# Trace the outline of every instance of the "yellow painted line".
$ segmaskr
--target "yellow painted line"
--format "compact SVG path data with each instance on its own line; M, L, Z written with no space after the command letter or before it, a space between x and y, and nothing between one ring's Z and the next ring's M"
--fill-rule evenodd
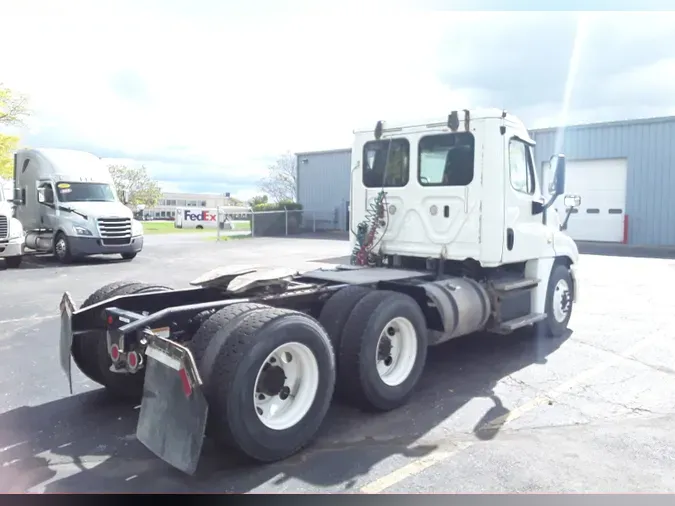
M374 494L379 493L392 486L409 477L417 474L453 456L468 447L474 445L471 442L459 443L453 451L438 451L416 460L366 485L360 489L360 493Z
M479 430L499 428L519 418L537 407L550 401L571 390L586 381L600 374L657 341L657 338L649 338L638 342L606 361L602 362L596 366L581 373L544 394L533 399L515 408L505 415L498 417L483 425ZM360 488L360 493L380 493L408 478L418 474L435 465L478 443L477 441L461 443L452 451L438 451L410 463Z

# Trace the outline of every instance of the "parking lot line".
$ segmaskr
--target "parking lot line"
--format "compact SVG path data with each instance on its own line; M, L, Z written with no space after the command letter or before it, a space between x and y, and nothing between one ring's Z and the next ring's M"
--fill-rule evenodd
M515 408L506 414L496 418L482 425L478 430L499 429L534 409L540 405L548 402L571 390L586 381L601 374L608 369L625 360L629 360L631 356L661 339L656 337L652 337L641 340L605 361L590 369L585 370L567 381L537 397ZM380 493L398 483L448 459L479 442L478 441L459 444L454 451L437 451L395 470L388 474L367 484L360 489L360 493Z
M4 320L0 320L0 325L12 323L16 323L30 321L39 321L47 319L56 318L59 316L57 315L44 315L40 316L34 316L19 318Z
M457 444L452 451L436 451L426 456L416 460L366 485L360 489L360 492L370 494L379 493L409 477L417 474L453 456L468 447L474 444L470 442L463 442Z

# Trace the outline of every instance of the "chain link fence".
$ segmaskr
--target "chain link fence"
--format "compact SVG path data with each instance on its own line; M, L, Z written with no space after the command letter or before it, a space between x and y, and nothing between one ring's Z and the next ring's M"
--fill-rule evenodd
M346 218L340 216L339 210L331 211L319 211L290 209L266 211L254 211L250 208L238 208L235 213L231 208L218 208L218 238L236 235L249 235L253 237L276 237L295 236L305 234L319 234L329 232L346 232Z

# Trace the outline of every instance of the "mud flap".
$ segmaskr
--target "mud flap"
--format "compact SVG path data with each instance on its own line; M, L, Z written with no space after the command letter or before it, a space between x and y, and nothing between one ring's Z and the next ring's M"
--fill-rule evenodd
M208 405L203 393L202 382L190 351L187 348L155 335L150 337L146 351L146 368L143 395L137 428L137 439L160 458L177 469L191 475L196 472L203 444L208 414Z
M72 385L71 354L71 350L73 339L72 320L72 316L75 309L72 299L69 293L65 292L60 303L61 321L59 350L61 367L65 374L68 380L70 394L72 395L73 391Z

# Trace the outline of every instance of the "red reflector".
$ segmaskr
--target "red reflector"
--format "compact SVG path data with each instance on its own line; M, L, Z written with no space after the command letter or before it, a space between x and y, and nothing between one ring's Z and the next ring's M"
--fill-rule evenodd
M183 388L185 395L189 397L190 396L192 392L192 388L186 372L185 369L180 369L179 372Z
M136 353L134 352L130 352L127 357L127 360L128 364L131 368L135 368L138 364L138 358Z
M113 361L118 361L120 356L119 347L115 344L114 343L111 347L110 351L110 355Z
M107 321L108 324L111 325L113 324L113 320L114 321L112 316L108 316Z

